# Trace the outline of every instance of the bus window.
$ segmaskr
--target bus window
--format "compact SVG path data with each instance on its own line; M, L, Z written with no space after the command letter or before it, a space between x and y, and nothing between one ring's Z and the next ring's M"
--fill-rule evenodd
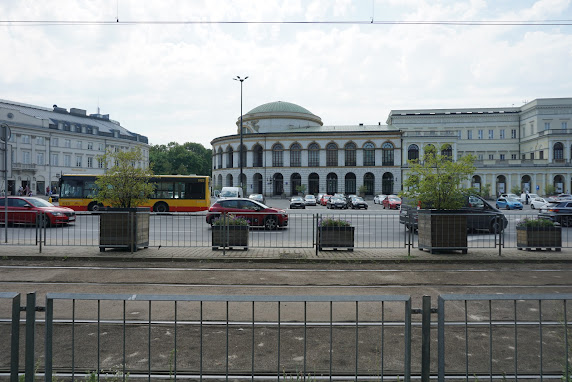
M184 199L185 197L185 183L181 182L176 182L175 185L175 193L174 198L179 199Z
M162 183L157 183L156 186L155 192L153 198L158 199L169 199L173 198L173 192L174 184L170 182L164 182Z
M195 182L191 183L186 183L187 189L187 198L190 199L204 199L205 197L205 183L200 183Z
M62 184L60 192L60 197L75 198L81 198L83 193L83 181L77 180L72 180L70 179Z

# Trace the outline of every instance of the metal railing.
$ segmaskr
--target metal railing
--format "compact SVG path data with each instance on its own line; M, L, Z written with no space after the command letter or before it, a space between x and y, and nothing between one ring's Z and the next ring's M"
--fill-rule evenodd
M11 376L9 381L18 382L20 372L28 382L43 374L45 381L98 379L129 380L191 379L196 380L355 380L373 381L418 379L422 381L439 380L569 380L572 375L569 307L572 294L503 294L477 295L448 294L437 296L437 308L431 307L431 297L424 295L421 309L411 307L411 297L404 295L382 296L220 296L74 294L47 293L44 306L37 306L35 293L28 293L25 306L20 307L20 295L16 293L0 293L0 378ZM20 311L26 311L26 321L20 319Z
M252 212L246 217L252 221L248 231L248 243L244 248L288 248L345 249L416 248L427 247L419 242L418 222L411 217L405 218L395 214L378 214L374 211L329 211L317 214L288 211L288 225L270 229L263 224L268 215ZM122 243L103 245L100 235L102 226L118 236L131 236L138 239L140 234L126 228L129 224L119 220L108 220L101 224L102 217L109 212L77 213L75 223L51 226L47 222L47 216L40 212L28 211L26 221L0 227L0 245L33 245L44 246L98 246L116 248L129 246ZM526 230L529 236L555 236L555 242L522 242L523 231L516 228L523 219L539 220L539 214L535 214L494 216L490 214L467 214L467 237L465 246L467 250L479 248L498 249L500 256L504 248L517 248L530 251L539 248L559 251L563 248L572 248L572 215L561 214L554 218L562 224L554 229L557 233L546 235L546 228L532 226ZM142 223L136 223L138 228L149 226L147 240L140 243L137 248L154 247L217 247L212 240L213 230L208 222L206 213L147 213L148 219ZM322 237L321 221L327 219L348 221L353 228L352 245L323 245L320 241ZM459 229L441 225L434 233L442 243L447 243ZM500 233L492 225L507 226ZM435 247L438 251L446 249L446 244Z

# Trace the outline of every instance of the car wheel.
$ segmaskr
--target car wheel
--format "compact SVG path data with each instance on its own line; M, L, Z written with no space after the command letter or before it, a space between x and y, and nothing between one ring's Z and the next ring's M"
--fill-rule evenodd
M511 209L509 205L507 205L506 208L506 210L510 210Z
M267 230L273 230L277 229L278 225L278 222L276 217L272 216L268 217L267 217L264 222L264 225Z
M39 221L40 227L50 227L51 223L50 218L45 214L41 215L40 214Z
M156 203L153 207L153 211L156 212L162 213L167 212L169 211L169 207L166 203L162 202L158 202L160 203Z
M572 217L570 216L563 216L561 219L561 225L565 227L567 227L572 226Z
M531 204L531 209L535 209L535 208L534 204Z

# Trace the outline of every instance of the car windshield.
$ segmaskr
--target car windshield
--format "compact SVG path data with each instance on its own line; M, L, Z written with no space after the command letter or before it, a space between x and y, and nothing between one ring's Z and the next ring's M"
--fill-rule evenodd
M309 199L314 199L316 198L312 195L308 195L304 198Z
M36 198L32 198L30 199L26 199L29 203L36 207L54 207L54 205L42 199Z
M514 203L521 202L515 198L513 198L509 197L508 199L507 197L507 201Z
M392 197L388 199L391 201L402 201L398 198Z
M364 201L363 198L359 197L355 197L354 200L355 201L359 202L363 202Z
M293 202L298 202L304 200L300 197L294 197L290 200Z
M236 191L223 191L225 192L221 192L220 196L223 197L236 197L238 196Z

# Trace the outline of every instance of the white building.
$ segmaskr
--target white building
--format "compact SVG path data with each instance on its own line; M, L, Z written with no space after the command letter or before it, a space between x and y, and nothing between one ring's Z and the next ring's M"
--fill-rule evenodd
M266 195L296 194L296 185L305 185L308 193L329 192L356 193L363 184L367 194L398 193L408 168L407 160L422 157L425 146L432 144L439 148L446 144L445 153L455 158L472 153L476 158L476 171L471 181L473 186L482 188L489 184L492 193L509 192L513 187L544 194L546 185L554 185L558 192L571 192L572 185L572 98L535 99L520 107L417 110L392 110L387 119L387 125L323 126L321 118L302 107L288 102L274 102L259 106L243 115L243 181L248 193L262 193ZM213 149L213 183L215 187L240 185L240 165L239 158L240 134L216 138L211 142Z
M128 131L117 122L110 119L109 115L93 114L87 115L85 110L72 108L68 111L60 107L47 108L3 100L0 100L0 124L8 125L12 133L7 145L8 163L4 165L5 143L0 141L0 167L2 171L0 191L4 189L5 169L7 168L9 193L15 194L19 188L28 186L34 194L45 194L47 186L53 190L58 184L58 180L61 174L103 174L103 166L98 157L108 149L116 151L140 147L145 159L139 166L148 166L149 150L147 137Z

